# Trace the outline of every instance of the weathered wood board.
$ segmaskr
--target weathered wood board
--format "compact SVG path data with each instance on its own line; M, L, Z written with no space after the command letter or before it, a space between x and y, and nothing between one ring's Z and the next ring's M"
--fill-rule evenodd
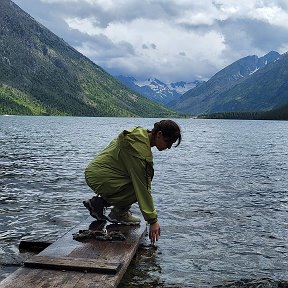
M92 217L88 217L86 220L71 230L40 253L32 258L26 261L25 266L19 269L10 275L0 283L0 288L42 288L54 287L61 288L73 288L98 287L105 288L117 287L129 265L138 247L141 240L146 235L146 224L144 223L138 226L108 225L106 227L107 231L112 230L119 230L127 239L123 241L102 241L94 239L87 239L80 242L73 240L72 234L84 229L95 229L99 225Z
M116 274L119 270L121 266L121 263L114 263L106 261L100 261L96 259L79 258L69 257L62 257L40 256L36 256L24 262L25 267L35 268L52 269L56 270L57 269L77 271L96 272L106 274Z

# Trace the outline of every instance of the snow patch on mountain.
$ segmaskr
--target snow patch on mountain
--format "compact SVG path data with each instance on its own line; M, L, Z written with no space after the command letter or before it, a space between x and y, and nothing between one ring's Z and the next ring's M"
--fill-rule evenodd
M165 83L156 78L149 78L146 80L137 80L133 77L129 77L121 75L116 77L120 82L132 90L149 99L154 101L165 105L171 101L178 99L184 93L202 83L202 82L197 80L192 82L188 82L182 81L171 83Z

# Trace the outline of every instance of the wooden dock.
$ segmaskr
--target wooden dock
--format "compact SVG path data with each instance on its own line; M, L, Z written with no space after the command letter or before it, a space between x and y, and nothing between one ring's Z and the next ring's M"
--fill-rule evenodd
M129 265L138 247L141 240L146 235L146 224L144 223L138 226L108 225L105 227L108 231L119 231L125 236L125 240L121 241L104 241L88 238L80 242L73 239L73 235L81 230L99 230L99 223L89 216L85 221L78 225L38 254L27 260L24 265L1 282L0 283L0 288L45 288L53 287L66 288L84 288L89 287L98 288L108 288L117 287Z

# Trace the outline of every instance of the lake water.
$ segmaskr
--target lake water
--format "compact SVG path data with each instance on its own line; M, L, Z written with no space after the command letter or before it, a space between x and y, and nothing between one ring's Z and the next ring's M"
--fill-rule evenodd
M162 232L157 251L147 247L148 238L133 260L119 287L247 287L251 284L255 287L288 287L288 128L288 122L272 121L210 120L175 119L182 127L183 141L179 147L160 152L153 148L155 171L153 182L153 192ZM1 266L0 280L20 266L22 261L28 255L19 253L18 246L21 239L27 239L53 241L89 215L82 205L82 201L94 195L85 183L83 173L85 165L123 129L138 125L150 128L158 119L128 118L37 117L0 116L0 262ZM138 213L137 204L132 210Z

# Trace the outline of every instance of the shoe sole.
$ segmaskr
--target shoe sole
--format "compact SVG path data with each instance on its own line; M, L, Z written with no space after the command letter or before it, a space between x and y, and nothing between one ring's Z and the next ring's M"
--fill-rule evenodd
M109 216L105 216L108 221L115 224L120 224L128 226L135 226L140 225L141 222L131 222L119 221L116 219L110 218Z
M87 208L90 214L90 216L100 221L104 221L108 220L106 216L104 215L103 214L104 218L103 218L98 215L94 213L93 212L90 204L89 201L83 201L83 205Z

